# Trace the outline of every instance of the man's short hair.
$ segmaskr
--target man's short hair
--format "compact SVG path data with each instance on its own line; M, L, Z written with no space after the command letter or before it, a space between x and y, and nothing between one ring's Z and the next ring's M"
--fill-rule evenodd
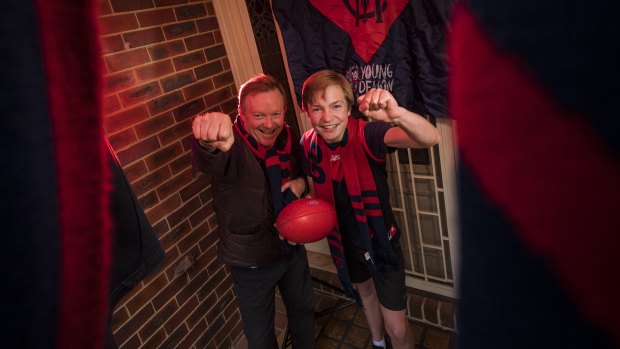
M260 74L251 78L242 85L239 90L238 99L238 111L241 115L243 107L243 104L247 96L259 93L269 92L274 90L278 90L281 94L283 98L284 106L284 112L287 108L287 100L285 91L282 85L273 77L269 75L264 74Z

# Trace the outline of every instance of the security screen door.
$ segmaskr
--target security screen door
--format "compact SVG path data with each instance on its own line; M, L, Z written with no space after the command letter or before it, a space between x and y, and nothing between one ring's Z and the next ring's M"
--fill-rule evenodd
M428 149L399 149L388 158L387 162L391 204L394 209L397 221L402 231L401 244L404 251L408 286L455 298L455 257L457 235L456 212L455 164L451 121L444 119L431 120L442 132L442 143Z

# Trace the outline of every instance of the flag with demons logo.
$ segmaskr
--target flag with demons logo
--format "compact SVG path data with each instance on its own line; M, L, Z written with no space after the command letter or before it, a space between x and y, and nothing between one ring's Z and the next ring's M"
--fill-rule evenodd
M451 0L432 1L386 0L341 0L326 1L314 0L272 0L272 8L282 34L287 58L297 98L300 103L303 82L311 74L322 69L332 69L345 75L351 83L356 97L365 93L372 88L380 88L390 91L401 105L419 113L439 117L446 116L446 93L447 71L445 48L445 34Z

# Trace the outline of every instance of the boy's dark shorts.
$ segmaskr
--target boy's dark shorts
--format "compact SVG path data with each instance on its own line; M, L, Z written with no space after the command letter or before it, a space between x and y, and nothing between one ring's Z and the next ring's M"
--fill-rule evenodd
M386 272L381 272L381 277L374 277L374 283L380 305L390 310L397 311L406 309L404 258L400 242L396 241L392 243L393 250L401 265ZM348 245L345 249L346 260L350 278L352 283L361 283L370 279L371 275L366 264L362 262L364 251L360 249L352 248Z

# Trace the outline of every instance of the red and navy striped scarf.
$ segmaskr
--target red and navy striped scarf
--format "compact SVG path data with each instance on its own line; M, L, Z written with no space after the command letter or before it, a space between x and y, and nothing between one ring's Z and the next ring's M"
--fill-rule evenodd
M379 196L367 156L378 163L386 160L377 157L369 150L364 138L364 128L367 123L349 116L347 128L342 144L333 150L328 147L323 138L313 130L307 131L303 140L304 151L307 155L309 167L311 171L316 196L327 201L335 206L335 202L332 181L340 182L344 179L358 226L359 237L366 248L366 262L369 266L371 272L375 274L377 266L385 264L398 265L390 244L392 236L388 233L384 219ZM339 277L345 291L352 296L357 299L357 295L352 289L344 256L344 251L340 230L335 228L327 237L332 259L338 271Z
M275 218L284 206L290 201L280 191L281 185L291 180L292 173L291 168L291 136L289 126L285 125L281 134L273 147L266 147L258 143L246 130L239 115L234 122L234 129L237 134L247 145L257 158L263 160L270 189ZM284 136L284 139L279 138Z

